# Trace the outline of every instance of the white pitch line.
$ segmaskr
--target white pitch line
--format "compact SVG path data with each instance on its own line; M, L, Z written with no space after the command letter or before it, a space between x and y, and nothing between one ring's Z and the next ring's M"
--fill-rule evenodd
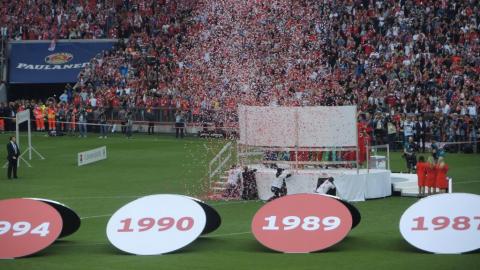
M208 235L204 237L211 238L218 237L233 236L246 234L250 234L251 233L250 231L246 231L246 232L229 233L223 234L217 234L208 236Z
M260 200L251 200L243 201L239 200L241 201L229 201L218 203L214 204L216 203L209 204L207 205L214 206L219 206L235 204L240 204L244 203L242 204L253 202L260 202Z
M94 218L107 217L111 216L113 214L104 214L102 215L89 216L79 218L81 219L81 220Z

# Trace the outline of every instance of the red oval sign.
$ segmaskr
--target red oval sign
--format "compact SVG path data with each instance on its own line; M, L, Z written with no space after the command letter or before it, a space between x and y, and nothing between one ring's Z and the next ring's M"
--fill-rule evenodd
M274 250L287 253L307 253L324 249L329 247L339 242L347 235L351 228L352 222L352 218L350 212L341 202L329 197L312 194L296 194L283 197L275 200L263 206L255 215L252 222L252 231L257 240L265 246Z
M21 257L33 254L47 247L55 241L59 235L62 229L62 219L58 212L52 207L45 203L39 201L28 199L9 199L0 201L0 259Z

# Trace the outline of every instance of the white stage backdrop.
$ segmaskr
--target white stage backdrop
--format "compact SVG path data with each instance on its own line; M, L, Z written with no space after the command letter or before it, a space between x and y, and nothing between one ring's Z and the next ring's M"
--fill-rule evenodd
M239 106L239 115L240 143L253 146L304 147L338 147L357 146L356 110L356 106L339 106L335 107L331 106L305 107L268 107L246 106Z

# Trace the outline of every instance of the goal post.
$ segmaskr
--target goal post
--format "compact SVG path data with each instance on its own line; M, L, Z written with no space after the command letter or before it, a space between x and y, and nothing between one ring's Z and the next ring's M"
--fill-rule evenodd
M31 160L32 158L32 150L41 160L45 159L32 145L31 126L30 111L29 109L16 113L16 133L17 143L21 150L20 135L20 124L27 122L28 130L27 132L28 146L24 151L19 157L18 164L19 167L20 165L20 160L23 160L27 165L27 166L31 167L31 166L23 157L28 151L28 159Z

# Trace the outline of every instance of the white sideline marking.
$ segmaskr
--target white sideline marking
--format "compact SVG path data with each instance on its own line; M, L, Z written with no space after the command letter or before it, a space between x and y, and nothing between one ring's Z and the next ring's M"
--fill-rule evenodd
M220 206L224 205L239 204L243 203L258 202L263 202L260 200L249 200L243 201L245 200L240 200L238 201L229 201L218 203L214 204L216 203L208 204L211 206Z
M94 218L107 217L112 215L114 214L104 214L102 215L89 216L79 218L81 219L81 220Z
M216 234L208 236L208 235L204 237L209 238L219 237L230 236L241 235L245 234L249 234L251 233L250 231L246 231L246 232L228 233L224 234ZM200 237L202 237L201 235Z

